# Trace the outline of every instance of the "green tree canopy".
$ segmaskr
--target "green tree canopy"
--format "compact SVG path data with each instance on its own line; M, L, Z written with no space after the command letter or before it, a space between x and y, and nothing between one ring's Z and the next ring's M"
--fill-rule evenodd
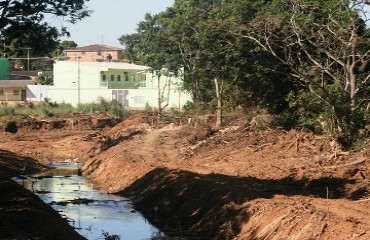
M369 29L366 23L367 16L365 7L368 1L358 0L270 0L176 0L174 5L163 12L154 16L147 15L144 21L139 24L137 33L123 36L120 41L125 44L131 56L150 66L182 66L185 70L185 87L193 93L194 100L203 102L206 106L215 107L215 96L222 94L222 100L227 103L222 108L245 105L261 106L279 114L290 114L291 126L297 125L303 127L320 123L330 132L336 134L345 142L350 143L360 128L364 127L370 104L369 96L370 90L370 67L368 63L370 59Z
M358 129L364 125L364 109L369 103L369 84L370 76L369 71L370 67L368 63L370 59L369 29L366 25L363 18L366 14L366 1L356 0L307 1L303 0L286 1L280 0L275 0L259 11L259 16L241 26L242 35L256 43L259 49L269 53L289 69L289 73L298 83L302 85L325 106L322 110L331 113L326 120L326 124L341 137L344 142L350 143Z
M1 50L9 55L16 56L24 56L25 52L20 48L24 47L31 48L34 55L46 55L56 48L58 44L57 39L59 36L68 35L67 29L63 27L60 29L49 25L46 21L47 16L63 17L64 21L74 23L89 15L92 12L86 8L85 3L90 0L34 0L30 1L26 0L5 0L0 2L0 22Z

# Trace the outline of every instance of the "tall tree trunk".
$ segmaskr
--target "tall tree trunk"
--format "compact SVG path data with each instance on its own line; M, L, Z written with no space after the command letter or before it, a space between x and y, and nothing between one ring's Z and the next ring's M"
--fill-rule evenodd
M157 78L158 95L158 114L157 119L159 123L161 121L162 113L162 102L161 95L162 97L160 79L161 75L162 74L158 73Z
M222 96L219 85L217 78L214 79L215 85L216 94L217 100L217 104L216 121L216 128L220 128L222 124Z

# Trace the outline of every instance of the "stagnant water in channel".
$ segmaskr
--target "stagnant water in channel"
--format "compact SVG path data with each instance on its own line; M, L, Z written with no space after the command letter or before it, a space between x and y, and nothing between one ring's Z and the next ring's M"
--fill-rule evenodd
M15 178L16 181L39 196L45 203L49 204L68 220L71 226L73 226L79 234L90 240L105 239L136 240L153 239L157 240L162 239L174 239L168 237L163 233L153 226L139 213L133 209L130 201L126 198L120 196L109 194L99 190L94 189L93 185L88 182L86 178L73 173L77 173L77 168L75 164L65 163L52 164L56 169L45 173L37 177Z

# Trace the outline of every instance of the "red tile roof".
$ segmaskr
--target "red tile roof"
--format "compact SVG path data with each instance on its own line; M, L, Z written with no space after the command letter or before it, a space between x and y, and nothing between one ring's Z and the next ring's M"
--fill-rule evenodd
M87 46L80 47L64 50L67 52L90 52L107 51L121 51L124 49L122 48L115 47L104 45L99 44L96 44Z

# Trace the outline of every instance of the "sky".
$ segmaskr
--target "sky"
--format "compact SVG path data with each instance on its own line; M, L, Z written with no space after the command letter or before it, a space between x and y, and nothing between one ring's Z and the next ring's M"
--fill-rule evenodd
M94 11L91 16L79 21L74 25L64 22L60 19L50 19L51 25L55 25L56 27L65 26L67 27L71 35L69 38L64 37L60 40L68 40L76 42L79 47L95 44L101 44L118 47L123 47L117 39L124 34L130 34L136 32L137 24L141 21L143 21L146 13L155 14L164 11L169 7L173 6L175 0L90 0L87 4L88 8Z

